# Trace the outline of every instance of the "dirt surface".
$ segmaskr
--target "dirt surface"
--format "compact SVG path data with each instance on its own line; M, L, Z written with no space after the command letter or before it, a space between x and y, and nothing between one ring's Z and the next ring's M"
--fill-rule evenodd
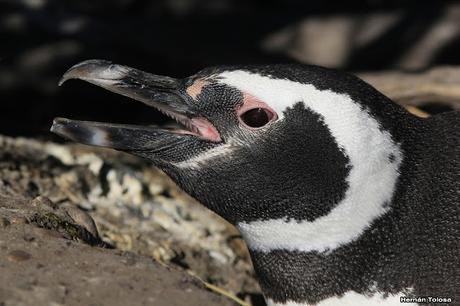
M0 305L238 305L226 295L241 297L240 305L264 305L245 246L233 227L182 193L166 176L143 161L121 153L75 145L64 145L21 138L0 137ZM215 291L209 290L205 284L211 284Z
M118 250L95 247L73 240L79 238L68 236L65 231L60 233L56 228L51 230L39 227L32 216L45 214L41 207L33 207L31 201L0 197L0 304L7 306L34 305L180 305L232 305L230 300L207 291L200 281L180 271L165 267L150 258Z

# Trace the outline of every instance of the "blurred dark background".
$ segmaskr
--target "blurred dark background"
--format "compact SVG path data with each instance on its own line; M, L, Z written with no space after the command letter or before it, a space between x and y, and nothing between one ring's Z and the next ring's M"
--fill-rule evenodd
M347 1L339 0L318 0L312 1L290 0L255 1L235 0L53 0L0 0L0 134L19 136L50 137L48 130L53 118L57 116L91 120L135 123L159 120L158 114L147 107L83 82L72 81L59 88L57 82L66 69L82 60L97 58L109 60L159 74L181 77L188 76L210 65L228 64L297 62L322 65L352 71L406 70L419 71L438 65L455 65L460 63L460 1L362 0Z

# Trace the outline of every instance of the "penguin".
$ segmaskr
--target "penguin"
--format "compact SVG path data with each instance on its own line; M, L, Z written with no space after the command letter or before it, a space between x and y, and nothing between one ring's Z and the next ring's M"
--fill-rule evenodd
M460 305L460 139L459 112L450 112L423 118L415 116L354 75L316 66L286 64L246 66L223 66L207 68L184 80L162 76L101 60L89 60L71 67L60 80L80 79L147 104L176 120L181 128L106 123L55 118L51 131L73 141L125 151L149 160L169 176L187 193L237 227L246 243L267 304L273 306L328 305Z

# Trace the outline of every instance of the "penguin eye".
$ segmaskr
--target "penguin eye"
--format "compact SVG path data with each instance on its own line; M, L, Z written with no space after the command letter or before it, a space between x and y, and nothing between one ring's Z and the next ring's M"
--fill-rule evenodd
M254 128L258 128L263 126L270 122L273 119L274 115L269 111L263 108L253 108L243 113L240 117L244 124L245 124L249 127Z

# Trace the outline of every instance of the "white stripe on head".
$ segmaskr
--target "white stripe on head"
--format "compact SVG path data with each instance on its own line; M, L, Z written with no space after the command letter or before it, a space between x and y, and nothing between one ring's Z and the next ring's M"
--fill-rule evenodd
M386 213L394 192L397 179L399 166L402 160L402 154L397 144L393 142L389 133L381 130L378 122L360 105L345 94L341 94L328 90L320 90L309 84L304 84L284 79L275 79L244 71L239 70L221 73L219 82L232 86L265 102L277 112L280 120L284 120L284 111L295 104L301 102L310 110L320 115L339 147L349 159L351 168L347 179L349 186L344 197L329 214L312 221L304 221L288 220L284 218L240 223L237 226L251 249L262 251L268 251L280 249L306 251L329 251L355 240L366 230L374 220ZM390 155L394 157L393 163L389 160Z
M199 169L205 167L207 163L219 157L226 156L230 155L234 148L231 143L222 144L217 146L198 155L180 162L173 162L174 165L179 168L184 168Z
M401 303L401 297L406 296L405 293L385 295L381 293L369 296L365 295L352 291L347 291L343 296L339 297L331 297L321 301L314 306L390 306L413 305L419 305L416 303L406 303L408 302ZM312 305L305 303L299 303L291 301L284 303L277 303L270 299L267 299L267 306L307 306Z

